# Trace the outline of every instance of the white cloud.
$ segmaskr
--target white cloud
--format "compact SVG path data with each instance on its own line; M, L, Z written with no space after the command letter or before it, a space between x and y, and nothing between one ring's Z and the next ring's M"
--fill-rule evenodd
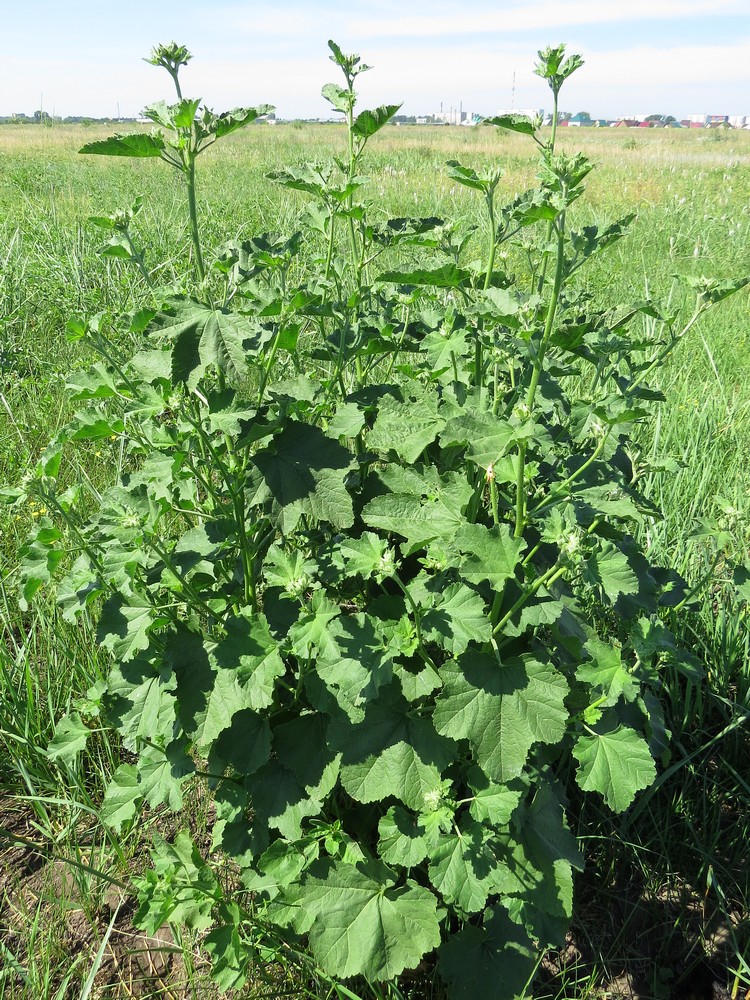
M747 14L746 4L740 0L628 0L627 4L600 0L546 0L504 8L495 4L486 10L436 15L426 5L421 12L400 17L355 19L348 22L346 29L360 37L386 36L395 37L415 36L426 37L547 30L551 28L634 21L677 18L681 20L706 15L715 17L737 13Z
M585 53L586 63L583 69L567 83L563 92L565 106L584 105L595 114L631 113L634 109L647 107L657 114L662 106L671 114L707 113L750 114L750 37L721 45L662 47L644 45L624 50L600 51Z
M523 6L519 0L476 0L460 15L455 0L418 0L407 5L393 0L351 0L345 9L333 1L300 5L277 0L276 10L265 4L257 16L232 3L220 8L199 8L185 21L184 39L197 56L184 73L184 89L217 109L266 101L276 104L282 117L316 117L331 113L319 94L322 84L338 79L338 71L328 60L327 40L332 34L347 51L354 49L376 68L359 79L362 106L405 101L405 113L423 113L463 103L464 110L490 113L500 107L551 107L549 90L533 72L538 45L515 32L532 29L544 41L565 21L568 52L581 52L586 65L567 82L562 97L564 108L605 116L649 108L679 115L697 110L750 114L750 38L727 35L720 43L700 44L702 21L691 22L692 43L670 46L670 32L643 30L633 34L639 18L672 17L675 24L708 11L713 19L746 9L748 0L572 0L532 0ZM123 114L133 114L151 100L171 96L168 78L139 60L153 41L143 25L137 38L103 43L95 36L28 54L22 45L0 65L0 94L5 94L0 113L35 109L43 91L45 105L63 114L112 114L119 103ZM606 51L591 42L585 24L608 22Z

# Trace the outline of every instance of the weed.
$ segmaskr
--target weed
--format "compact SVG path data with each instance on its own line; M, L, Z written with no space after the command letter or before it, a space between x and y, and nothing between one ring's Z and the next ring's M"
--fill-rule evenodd
M633 219L573 230L570 217L592 165L581 154L561 155L533 122L509 116L491 124L530 138L539 147L539 185L500 206L501 171L450 164L450 180L481 195L482 258L466 261L472 234L435 216L371 221L362 183L363 153L398 108L356 112L355 78L366 66L330 43L346 86L328 85L323 93L345 117L345 151L329 165L310 163L273 172L272 179L311 198L300 231L230 241L207 257L198 222L194 161L209 143L257 117L248 109L219 117L182 98L178 71L189 55L174 45L153 54L175 81L179 103L150 109L162 132L87 144L84 151L165 159L185 180L194 273L179 295L162 293L130 228L137 209L97 219L114 255L136 266L150 296L122 322L105 315L70 321L69 333L101 356L97 366L70 379L77 412L10 500L34 499L43 510L22 551L23 604L57 576L62 616L73 623L102 600L96 639L115 659L104 684L94 685L57 729L46 758L74 766L101 718L116 727L134 761L120 764L104 796L102 818L117 830L131 825L143 803L179 810L190 777L208 782L217 810L211 845L236 864L244 892L229 891L223 866L200 851L187 832L154 841L153 868L139 879L140 925L152 933L165 922L201 931L221 988L241 985L253 960L292 958L335 995L353 995L339 980L363 979L374 996L400 996L397 980L438 948L437 971L451 995L504 997L524 992L534 977L541 947L559 944L572 913L572 873L582 860L566 822L564 785L597 794L618 813L652 782L668 741L660 699L666 671L692 685L698 669L657 615L692 602L695 591L675 572L654 566L633 538L657 512L640 487L661 466L635 449L632 430L649 416L655 393L645 385L703 314L746 282L692 277L695 307L682 323L650 302L599 308L583 284L584 268L623 237ZM119 464L116 486L101 493L81 476L60 480L64 453L114 439ZM554 91L581 63L558 48L541 52L538 70ZM412 265L379 266L400 248L414 248ZM504 271L508 259L522 262L517 277ZM642 323L645 334L632 343L629 328ZM316 249L303 263L303 240Z

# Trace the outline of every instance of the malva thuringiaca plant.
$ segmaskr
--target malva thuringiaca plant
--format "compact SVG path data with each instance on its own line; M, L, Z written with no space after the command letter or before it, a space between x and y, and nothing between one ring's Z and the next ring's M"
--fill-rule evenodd
M329 163L277 170L271 179L310 196L297 233L266 233L203 250L194 171L200 151L269 108L216 114L182 97L178 73L190 54L176 45L157 48L151 61L169 70L179 101L146 109L158 131L90 143L81 152L163 158L185 181L192 252L180 295L158 287L130 229L134 209L96 220L111 236L109 252L132 260L144 278L142 307L129 316L75 318L67 329L100 359L68 386L80 409L13 493L15 503L34 495L47 509L22 550L22 602L54 580L65 619L96 615L100 645L111 652L110 674L60 724L47 753L64 767L101 725L116 727L129 758L117 768L100 809L103 822L121 830L146 807L179 811L190 783L204 783L216 808L211 852L203 857L187 832L153 846L153 868L137 879L140 927L153 931L166 922L200 931L220 988L240 987L257 963L297 960L320 981L394 997L407 975L437 976L449 998L500 1000L522 994L533 978L541 950L561 943L573 909L573 873L583 861L566 821L566 791L577 785L619 813L651 782L669 742L659 692L663 665L694 671L659 614L689 603L692 591L674 571L652 565L633 537L638 523L659 513L638 488L650 467L630 435L661 397L645 381L707 308L746 283L697 278L695 309L684 324L648 303L597 305L578 278L588 261L625 235L632 219L574 229L572 212L592 165L583 155L561 155L540 122L509 115L485 124L526 134L539 152L538 186L500 205L501 169L485 174L452 161L449 175L484 198L486 234L474 239L437 217L374 220L365 197L364 148L398 108L357 111L355 78L369 67L328 43L345 85L328 84L322 93L345 118L347 153ZM67 450L92 443L112 449L117 481L101 496L62 462ZM554 96L582 60L558 47L542 51L535 71L548 81Z

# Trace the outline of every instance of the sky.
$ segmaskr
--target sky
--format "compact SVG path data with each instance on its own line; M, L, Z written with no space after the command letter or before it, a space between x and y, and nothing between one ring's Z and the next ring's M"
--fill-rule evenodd
M328 117L329 109L319 92L326 82L339 82L339 70L328 61L327 39L332 38L347 52L356 52L374 69L359 78L360 107L403 102L403 114L427 114L457 108L487 116L505 109L551 109L551 92L533 72L539 49L564 42L569 53L581 53L586 63L563 87L560 110L587 111L594 117L709 114L750 115L750 0L400 0L307 0L276 0L272 3L195 0L29 0L25 3L0 0L0 116L43 109L51 114L135 117L149 102L173 98L169 75L143 61L155 44L174 40L187 46L195 58L180 72L184 93L219 111L264 103L275 104L279 118Z

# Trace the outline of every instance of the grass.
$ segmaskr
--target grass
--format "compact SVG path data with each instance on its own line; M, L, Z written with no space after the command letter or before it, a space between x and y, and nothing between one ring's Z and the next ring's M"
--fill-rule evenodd
M590 867L578 886L578 912L569 949L543 963L538 997L601 997L638 989L643 997L689 996L688 985L716 979L741 998L750 986L750 877L745 858L750 835L750 782L747 775L750 681L748 611L733 592L727 561L750 554L750 354L748 350L748 295L743 292L709 314L657 375L664 396L654 426L642 428L642 452L675 459L676 473L651 473L647 491L664 516L648 526L645 540L653 560L674 567L693 581L709 578L691 610L670 622L703 665L704 681L665 665L664 692L672 753L655 788L643 794L629 814L615 822L591 800L572 803ZM45 599L23 614L17 606L14 556L38 510L0 508L0 619L0 790L0 998L118 995L105 984L125 980L123 953L183 955L157 971L130 962L130 990L136 994L209 996L193 943L143 942L132 928L124 882L143 862L143 843L153 816L120 839L103 830L96 815L105 784L120 759L119 746L104 732L77 769L59 767L43 753L58 721L106 669L90 624L69 625ZM64 374L91 361L63 335L71 314L127 311L143 279L120 261L100 257L101 238L86 217L130 205L140 193L146 205L135 223L148 261L166 261L154 280L178 283L192 252L177 180L157 163L78 157L77 147L107 133L94 128L4 127L0 139L0 484L13 483L67 414ZM588 271L589 289L615 301L653 296L678 311L685 307L677 275L737 276L750 273L750 132L571 130L560 131L561 150L583 149L597 163L575 225L602 224L637 209L636 230ZM459 217L465 227L480 224L479 201L449 179L443 165L452 157L475 166L498 159L505 169L502 190L509 197L533 182L532 154L524 139L483 129L401 127L383 130L369 149L369 193L383 219L407 214ZM339 127L282 125L249 129L205 155L198 193L207 246L273 229L291 230L307 202L263 178L269 170L341 152L345 136ZM90 449L85 472L99 489L112 477L112 456ZM286 979L265 995L304 995L303 987ZM720 550L703 529L709 521L727 531ZM196 805L189 820L205 828L211 818Z

